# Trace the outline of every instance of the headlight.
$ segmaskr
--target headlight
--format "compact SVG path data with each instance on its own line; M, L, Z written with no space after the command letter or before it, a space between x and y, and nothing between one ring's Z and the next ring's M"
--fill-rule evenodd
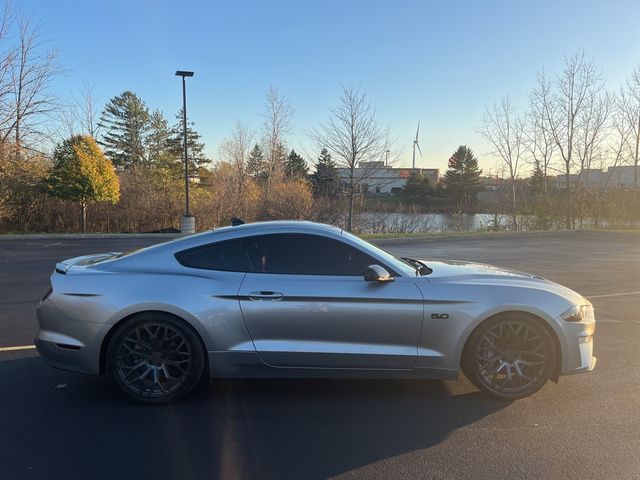
M595 321L593 309L592 305L577 305L564 312L561 316L562 319L569 322L593 322Z

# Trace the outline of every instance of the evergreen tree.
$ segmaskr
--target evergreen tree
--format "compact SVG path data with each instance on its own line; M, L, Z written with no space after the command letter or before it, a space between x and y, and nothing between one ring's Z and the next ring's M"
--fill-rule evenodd
M292 149L287 158L285 164L285 174L288 179L303 179L307 177L308 171L308 166L306 162L303 157L298 154Z
M180 156L177 156L172 150L170 141L171 139L171 132L166 119L160 110L156 110L150 115L149 126L149 131L145 140L148 163L152 166L163 168L180 168Z
M470 148L466 146L460 146L449 160L448 165L448 169L443 179L448 194L458 202L461 206L465 207L475 200L477 192L480 190L480 176L482 172L478 167L477 159Z
M86 212L87 206L93 203L102 201L117 203L120 195L118 178L114 171L113 164L105 156L94 139L86 135L76 135L56 146L54 153L54 164L51 174L47 181L47 190L50 195L76 203L80 208L80 222L82 234L86 231Z
M546 179L543 171L540 165L539 161L536 161L529 183L531 190L535 193L540 193L546 191Z
M287 160L287 154L286 149L282 143L279 143L276 147L273 153L273 157L269 163L269 176L271 181L275 183L281 180L284 173Z
M187 122L187 144L189 163L189 171L194 172L210 163L204 152L205 147L204 143L200 141L201 135L196 131L194 122ZM169 140L169 152L183 163L184 161L184 142L182 112L182 108L176 115L177 122L171 129L171 134Z
M120 95L113 98L106 105L100 120L100 127L105 131L99 143L105 148L105 153L117 167L129 167L141 164L145 161L145 155L144 142L149 124L149 111L143 101L133 92L125 91Z
M419 202L425 199L425 197L432 194L433 190L430 178L420 173L412 173L410 177L408 178L403 191L403 195L408 201Z
M266 163L264 158L263 151L259 144L255 144L255 145L248 155L247 165L246 166L247 172L254 180L259 181L264 181L266 173Z
M278 143L271 152L266 151L265 160L265 169L264 173L265 193L268 196L272 186L281 182L285 175L285 168L287 160L287 153L283 143Z
M316 171L310 175L314 193L317 196L327 196L335 194L339 190L340 180L337 169L337 165L326 148L322 148L316 167Z

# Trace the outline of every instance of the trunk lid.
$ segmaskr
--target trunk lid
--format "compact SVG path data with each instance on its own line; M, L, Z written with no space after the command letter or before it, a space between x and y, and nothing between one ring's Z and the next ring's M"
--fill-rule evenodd
M117 252L106 252L108 253L93 254L76 257L65 260L56 264L56 272L63 274L69 273L75 270L81 270L118 257L121 253Z

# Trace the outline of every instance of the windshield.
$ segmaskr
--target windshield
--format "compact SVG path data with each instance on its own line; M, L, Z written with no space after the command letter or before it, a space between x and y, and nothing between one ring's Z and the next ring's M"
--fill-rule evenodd
M379 256L395 270L404 274L411 276L416 276L416 267L412 265L408 262L399 258L380 248L356 236L345 231L341 234L361 247Z

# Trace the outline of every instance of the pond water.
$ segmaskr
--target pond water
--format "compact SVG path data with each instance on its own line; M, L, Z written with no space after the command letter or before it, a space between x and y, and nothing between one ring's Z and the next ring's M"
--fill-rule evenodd
M505 215L495 215L482 213L472 214L418 213L383 213L366 212L357 214L354 220L354 227L364 233L393 233L446 232L470 232L482 230L499 230L508 229L510 225L510 218Z
M388 213L364 212L356 214L354 221L354 230L364 233L410 233L433 232L467 232L513 230L511 215L482 213L470 214L422 213ZM561 229L565 228L564 219L557 219L543 224L534 216L520 214L517 218L518 224L518 230L530 230ZM593 219L587 218L576 221L575 228L579 229L600 228L616 226L605 220L601 221L596 226ZM636 221L624 226L640 227L640 222Z

